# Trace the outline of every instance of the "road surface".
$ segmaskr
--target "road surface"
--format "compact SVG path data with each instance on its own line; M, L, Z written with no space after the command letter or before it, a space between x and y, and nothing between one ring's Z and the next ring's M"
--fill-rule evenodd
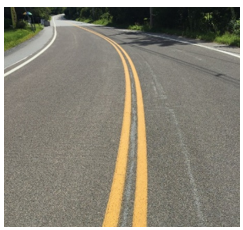
M55 16L56 39L49 48L35 59L5 77L4 86L4 225L12 227L17 226L75 226L79 227L100 226L156 226L160 227L181 226L240 226L240 66L239 49L194 41L186 41L182 39L142 33L65 20L62 16ZM5 69L5 74L15 67L16 65Z

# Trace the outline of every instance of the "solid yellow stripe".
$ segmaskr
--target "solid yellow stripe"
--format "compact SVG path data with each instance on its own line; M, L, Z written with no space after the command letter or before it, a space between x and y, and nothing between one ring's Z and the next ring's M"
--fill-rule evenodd
M131 115L131 84L129 74L128 67L124 58L120 51L114 44L105 37L93 31L88 30L88 29L77 26L78 27L101 37L110 43L116 50L121 58L124 69L125 77L125 86L126 90L125 95L124 111L123 116L123 121L120 140L115 169L114 175L109 198L104 219L102 227L115 227L118 225L121 208L123 194L125 182L127 162L129 146L130 135Z
M130 57L124 49L119 45L110 39L108 38L111 42L115 43L118 48L123 52L127 59L131 67L135 83L137 102L137 163L136 182L135 199L134 203L133 220L133 227L147 227L147 188L148 184L147 171L147 153L146 132L145 117L143 99L141 87L138 75L135 67Z
M126 174L127 161L128 155L130 136L131 112L131 86L128 69L127 65L124 58L119 51L119 55L121 55L122 62L124 67L126 83L126 87L125 102L124 107L123 122L120 140L115 170L111 189L109 198L105 215L103 223L103 227L115 227L118 225L123 193L124 189Z
M124 49L112 40L108 38L93 31L84 28L88 31L97 35L103 38L109 42L114 44L113 46L117 49L114 45L116 45L123 53L126 57L130 65L132 70L135 83L137 102L137 160L136 184L135 197L133 217L133 227L147 227L147 188L148 184L147 177L147 153L146 132L145 117L143 100L141 88L138 75L135 67L131 59ZM105 224L107 219L113 218L110 214L110 218L106 218L107 214L106 213L105 220L103 226L110 226ZM120 216L116 216L117 224ZM123 183L122 193L123 193L124 185ZM124 58L119 54L122 60ZM108 222L113 223L110 219ZM124 111L124 119L125 117L125 109ZM120 212L120 207L119 208L119 214ZM120 183L118 179L117 182ZM109 225L112 226L116 226L114 225ZM110 198L108 204L109 205ZM115 207L114 205L110 205ZM85 29L81 27L80 27L80 28ZM130 85L130 78L129 83ZM114 184L114 178L113 181ZM110 196L111 199L111 193ZM107 208L108 211L108 205Z
M125 55L130 65L132 70L135 83L136 92L137 100L137 153L137 163L136 182L135 199L134 203L133 222L133 227L147 227L147 184L148 186L147 177L147 153L146 132L145 117L143 100L141 88L138 75L135 67L132 61L126 52L120 47L119 47Z

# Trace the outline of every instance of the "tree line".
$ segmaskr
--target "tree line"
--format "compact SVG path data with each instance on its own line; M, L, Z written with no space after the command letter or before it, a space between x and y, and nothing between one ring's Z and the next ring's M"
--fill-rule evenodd
M20 20L26 19L26 15L24 15L25 11L31 12L33 17L31 17L34 22L36 23L40 23L40 19L50 20L49 19L51 14L52 15L59 14L63 13L66 7L15 7L15 10L17 15L17 19ZM11 12L10 7L4 7L4 20L7 19L5 20L11 19Z
M239 33L240 27L240 7L152 7L152 25L154 29L163 28L177 29L185 31L189 31L210 32L208 31L217 32L222 34L227 31L231 33ZM122 25L133 25L135 24L151 26L150 18L151 8L147 7L76 7L67 7L64 12L67 19L93 19L91 20L105 19L109 20L111 24Z
M23 14L26 10L32 13L34 22L39 24L41 18L48 20L51 15L65 13L65 17L68 19L82 20L89 19L93 21L103 19L107 21L112 25L120 26L139 25L147 26L148 29L158 30L162 28L167 29L175 29L183 31L195 31L203 33L213 32L222 34L227 32L236 34L240 36L240 7L152 7L154 8L146 7L15 7L18 20L21 20L27 18ZM4 19L11 19L11 14L10 7L4 7ZM152 14L152 24L150 22L151 16Z

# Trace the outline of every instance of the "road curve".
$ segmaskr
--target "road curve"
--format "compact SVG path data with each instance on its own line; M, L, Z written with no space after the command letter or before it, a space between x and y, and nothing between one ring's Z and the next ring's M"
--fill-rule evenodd
M46 51L26 65L5 77L4 92L4 225L12 227L17 226L71 226L85 227L114 225L109 221L105 221L111 197L114 201L111 206L111 221L117 210L115 226L219 226L240 226L240 69L239 48L218 47L224 53L214 51L216 44L203 44L195 45L198 41L185 41L179 38L148 34L65 20L62 16L56 16L55 21L57 33L56 39ZM128 161L123 164L122 180L119 172L116 176L119 159ZM115 180L119 187L112 188ZM118 155L125 150L125 157ZM122 134L127 138L124 145ZM235 53L230 56L226 52ZM204 45L212 48L207 50Z

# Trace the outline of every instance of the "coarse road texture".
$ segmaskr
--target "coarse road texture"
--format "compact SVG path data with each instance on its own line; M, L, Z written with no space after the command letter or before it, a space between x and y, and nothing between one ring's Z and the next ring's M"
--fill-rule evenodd
M143 226L240 226L240 62L239 58L188 44L135 32L91 25L72 21L66 21L61 15L55 18L57 33L56 41L40 56L20 69L4 78L4 96L4 226L101 226L112 225L113 217L109 219L109 210L119 210L117 226L136 226L136 217ZM129 130L128 137L124 131L124 136L129 139L129 147L122 138L122 126ZM124 152L127 163L119 163L118 151ZM119 164L127 174L117 176L115 169ZM112 187L115 182L122 187L112 195ZM110 209L108 204L113 196L115 202ZM124 113L124 102L128 103L128 112ZM136 211L135 199L141 207ZM140 84L142 97L138 96ZM138 128L144 124L147 130ZM123 53L119 46L123 48L128 56ZM144 110L145 122L141 118ZM123 186L121 181L124 175L125 181ZM136 72L140 80L136 82ZM146 139L138 139L144 135ZM123 120L129 117L128 121Z

